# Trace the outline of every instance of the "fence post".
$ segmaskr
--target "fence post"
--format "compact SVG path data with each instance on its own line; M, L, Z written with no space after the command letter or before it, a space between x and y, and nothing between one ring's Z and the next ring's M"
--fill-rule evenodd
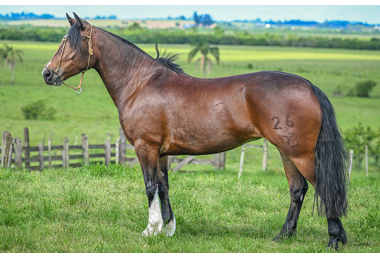
M239 179L242 173L244 161L245 148L246 147L242 146L241 155L240 161L240 165L239 170L238 177Z
M43 170L44 166L44 162L43 153L44 150L43 143L39 143L38 146L39 163L39 165L40 170Z
M12 157L13 151L14 140L12 137L11 139L10 147L9 150L8 159L7 166L5 167L10 168L11 166Z
M53 167L52 166L51 150L51 139L49 136L48 143L48 156L49 168Z
M222 152L220 157L221 161L220 164L220 168L221 170L225 170L226 155L226 152Z
M351 178L351 174L353 159L353 155L354 151L352 150L350 150L349 153L349 167L348 169L349 183Z
M213 161L214 169L217 170L223 170L225 167L225 152L220 153L214 154L214 163Z
M30 159L29 145L30 147L29 140L29 131L27 127L25 127L24 130L24 145L25 149L24 153L26 162L25 164L25 168L30 168L29 157Z
M366 178L368 178L368 145L366 145L365 148L365 156L366 170Z
M265 171L267 170L267 166L268 152L268 142L265 138L263 141L263 159L262 170Z
M87 135L82 133L81 136L81 142L83 153L83 159L84 165L88 165L89 163L89 150L88 137Z
M63 167L65 168L69 167L69 140L66 136L64 139L63 146L62 159Z
M106 140L105 143L105 165L108 166L110 165L111 149L110 140Z
M120 139L120 147L119 145L120 152L120 156L119 158L120 164L125 165L126 163L126 147L127 147L126 143L126 139L122 128L121 127L119 131Z
M11 159L9 156L9 155L11 151L11 147L13 140L11 135L9 132L3 131L2 134L2 146L1 163L1 167L8 167L9 163Z
M215 155L214 153L214 159L213 161L214 169L217 170L220 168L220 153L216 153Z
M22 141L21 139L16 137L14 141L15 145L14 147L15 153L15 166L17 169L21 169L22 167L22 153L23 149L22 145Z
M120 136L115 143L115 163L118 164L120 163Z

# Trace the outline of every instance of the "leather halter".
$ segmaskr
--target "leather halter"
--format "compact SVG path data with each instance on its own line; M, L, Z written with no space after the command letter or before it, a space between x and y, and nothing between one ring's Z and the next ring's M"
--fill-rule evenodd
M77 94L80 94L82 91L81 85L84 77L85 72L89 69L90 59L93 54L92 41L92 33L93 29L91 23L90 26L90 36L82 35L81 36L88 38L88 48L89 54L87 66L85 71L82 72L82 74L79 85L77 87L73 87L65 83L62 77L58 72L62 59L65 48L67 41L67 37L64 37L61 44L63 47L58 64L57 68L55 69L49 68L45 63L44 67L52 71L58 75L61 80L63 84L73 89L74 89ZM53 84L56 85L56 83ZM79 88L79 92L78 90Z

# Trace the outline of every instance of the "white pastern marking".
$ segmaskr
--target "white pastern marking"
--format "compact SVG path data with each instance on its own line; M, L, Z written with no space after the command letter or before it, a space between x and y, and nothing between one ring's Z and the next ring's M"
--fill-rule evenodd
M143 231L143 235L145 236L156 235L160 233L162 229L163 225L163 223L158 195L158 190L157 188L153 199L149 208L149 217L148 224L147 228Z
M173 219L166 225L164 229L165 231L166 236L171 237L174 235L176 228L176 221L174 216L173 214Z

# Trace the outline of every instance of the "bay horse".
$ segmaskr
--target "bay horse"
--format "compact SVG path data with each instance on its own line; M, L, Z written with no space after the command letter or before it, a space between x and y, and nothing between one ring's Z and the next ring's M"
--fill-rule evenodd
M288 183L291 201L285 222L281 230L274 240L290 237L296 234L297 222L308 186L308 181L315 189L315 197L319 214L327 217L329 240L327 249L338 250L339 241L344 244L348 241L340 217L347 215L347 199L346 152L341 133L336 121L334 108L324 93L309 81L296 75L281 72L267 71L213 79L196 78L187 74L175 63L176 55L168 55L161 57L156 43L157 58L153 58L132 43L118 36L96 27L83 20L74 13L74 19L66 14L71 27L54 56L44 67L42 72L45 82L50 85L58 85L65 84L80 93L84 73L92 67L98 72L118 111L120 124L128 141L133 145L142 169L149 206L149 218L147 227L142 234L147 236L162 233L172 237L176 227L176 222L169 199L168 166L168 155L198 155L218 153L232 149L250 141L265 138L276 147L280 153ZM63 81L81 72L82 76L79 86L75 87L68 85Z

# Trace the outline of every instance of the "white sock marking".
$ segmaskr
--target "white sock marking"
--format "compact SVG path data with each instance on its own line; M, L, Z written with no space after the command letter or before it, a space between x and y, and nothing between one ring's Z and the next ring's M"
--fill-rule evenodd
M176 228L176 221L174 216L173 214L173 219L168 223L167 224L164 229L165 231L166 236L171 237L174 235Z
M143 231L143 235L147 236L160 234L159 233L161 232L163 226L163 222L161 212L160 204L158 196L158 189L156 189L153 200L152 199L151 204L149 208L149 217L148 224L147 228Z

